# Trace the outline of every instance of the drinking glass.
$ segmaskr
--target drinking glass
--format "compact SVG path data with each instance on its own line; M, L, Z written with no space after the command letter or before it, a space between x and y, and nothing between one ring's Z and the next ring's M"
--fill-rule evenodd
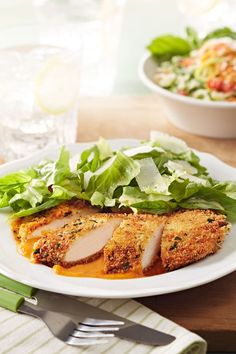
M8 160L22 157L53 144L65 144L76 141L78 97L81 56L81 40L75 32L58 27L48 28L35 25L20 26L2 29L0 33L0 134L2 155Z

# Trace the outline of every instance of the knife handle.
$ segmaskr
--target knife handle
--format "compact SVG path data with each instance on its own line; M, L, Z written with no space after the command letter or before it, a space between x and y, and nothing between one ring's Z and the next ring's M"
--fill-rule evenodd
M0 287L4 288L19 294L25 297L31 297L36 293L36 289L33 288L27 285L21 283L17 281L11 279L1 274L0 275Z
M0 289L0 307L2 307L11 311L16 312L24 301L24 297L20 295L6 291L7 290Z

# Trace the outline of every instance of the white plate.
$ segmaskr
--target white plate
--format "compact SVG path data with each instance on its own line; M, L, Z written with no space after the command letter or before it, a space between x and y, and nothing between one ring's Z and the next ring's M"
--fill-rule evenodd
M230 234L224 243L222 249L214 255L210 256L205 259L194 264L172 272L150 277L136 279L114 280L110 280L91 278L83 278L67 277L56 275L51 268L41 265L36 265L29 262L30 261L17 253L15 241L11 233L9 225L7 221L7 214L1 212L0 215L0 272L14 279L37 288L60 293L79 296L97 297L106 298L125 298L164 294L191 288L210 282L236 270L236 225L234 225ZM217 179L222 180L236 180L236 169L227 165L210 154L198 152L202 163L208 168L211 175ZM45 150L30 157L6 164L0 167L0 176L20 169L26 168L38 162L43 158L56 158L60 149L55 147L54 148ZM122 146L135 146L138 142L137 140L121 139L110 141L112 147L116 149ZM72 154L77 154L92 144L84 143L82 144L75 144L68 146Z

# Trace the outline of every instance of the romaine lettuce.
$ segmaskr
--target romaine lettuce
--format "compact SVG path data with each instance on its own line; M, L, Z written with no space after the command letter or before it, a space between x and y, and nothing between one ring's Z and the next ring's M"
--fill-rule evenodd
M59 204L63 201L78 198L89 201L93 205L104 207L129 207L135 212L155 213L160 214L183 208L194 209L214 209L226 214L231 221L236 221L236 183L232 181L220 182L212 179L205 167L201 165L199 157L181 140L161 133L153 133L150 141L141 142L139 146L131 148L126 147L113 152L106 140L100 139L97 144L82 152L77 168L72 171L70 167L70 153L63 147L57 161L43 161L39 164L26 170L13 173L0 178L0 208L11 207L16 216L26 216L49 208Z

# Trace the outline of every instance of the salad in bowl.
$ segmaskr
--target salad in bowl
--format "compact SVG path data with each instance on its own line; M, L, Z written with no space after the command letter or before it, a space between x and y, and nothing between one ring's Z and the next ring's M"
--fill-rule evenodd
M213 137L236 138L236 132L236 32L227 27L215 30L206 35L204 38L200 38L195 30L187 27L185 38L174 35L161 35L152 40L147 47L148 50L141 61L139 68L139 75L144 84L154 92L157 92L164 104L164 108L170 120L177 126L189 132L196 134Z
M219 100L232 101L236 101L236 33L228 29L214 31L204 38L200 40L197 34L193 29L187 27L186 31L187 35L187 39L173 36L160 36L153 40L148 47L149 51L155 58L159 64L156 69L154 80L158 85L171 91L183 95L201 99L217 101ZM160 52L160 46L166 46L166 52ZM171 48L171 40L176 47Z

